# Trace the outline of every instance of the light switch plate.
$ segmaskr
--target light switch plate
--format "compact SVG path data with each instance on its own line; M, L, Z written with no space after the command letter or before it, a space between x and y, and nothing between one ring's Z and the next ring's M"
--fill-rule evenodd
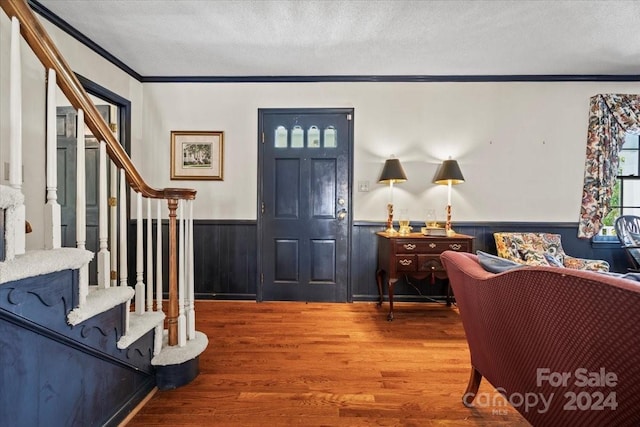
M369 181L359 181L358 184L358 191L361 192L368 192L369 190Z

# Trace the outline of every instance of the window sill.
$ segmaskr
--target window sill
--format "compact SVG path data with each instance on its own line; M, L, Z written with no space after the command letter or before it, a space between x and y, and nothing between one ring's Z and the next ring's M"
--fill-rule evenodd
M605 248L620 248L621 246L619 239L615 236L605 236L597 235L599 236L594 236L591 240L592 247Z

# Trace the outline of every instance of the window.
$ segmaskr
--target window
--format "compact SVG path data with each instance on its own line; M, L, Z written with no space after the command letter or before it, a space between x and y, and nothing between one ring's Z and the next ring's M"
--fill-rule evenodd
M618 173L610 204L610 211L604 219L602 228L599 234L601 236L611 236L615 235L614 225L617 218L621 215L640 215L640 136L637 135L627 134L619 155L619 162Z

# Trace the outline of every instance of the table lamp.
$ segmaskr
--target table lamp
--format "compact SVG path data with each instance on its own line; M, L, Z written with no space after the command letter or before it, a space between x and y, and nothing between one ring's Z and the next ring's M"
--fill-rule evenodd
M393 227L393 187L394 183L399 183L407 181L407 177L400 161L392 156L392 158L386 160L384 164L383 169L378 182L384 184L389 184L391 193L390 194L390 201L387 206L388 217L386 223L386 233L398 233Z
M446 221L445 228L447 235L451 235L455 234L451 226L451 189L452 185L463 183L464 179L457 161L450 158L442 163L438 169L432 183L448 186L448 193L446 215Z

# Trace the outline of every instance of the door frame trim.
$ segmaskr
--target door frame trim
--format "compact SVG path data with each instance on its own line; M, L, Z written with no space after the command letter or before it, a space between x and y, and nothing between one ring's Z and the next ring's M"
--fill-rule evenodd
M118 139L128 155L131 156L131 102L125 98L94 82L79 74L75 73L79 81L84 88L86 92L102 99L118 107L118 123L119 127L118 132Z
M263 225L261 207L263 196L263 181L262 177L264 166L264 146L261 134L263 126L263 117L265 113L300 114L319 114L323 113L334 114L350 114L348 133L348 166L347 181L348 191L347 240L347 276L346 290L348 303L353 303L351 266L352 254L351 245L352 241L353 207L353 175L354 133L355 109L352 107L336 108L258 108L257 142L258 146L257 171L257 196L256 209L257 225L256 284L256 302L263 302L263 267L262 263Z

